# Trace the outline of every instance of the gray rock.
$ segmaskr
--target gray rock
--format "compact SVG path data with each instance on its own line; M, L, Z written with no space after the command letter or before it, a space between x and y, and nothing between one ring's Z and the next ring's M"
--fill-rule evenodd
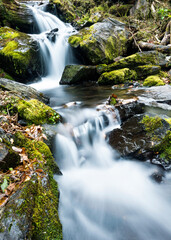
M126 29L125 24L119 21L112 18L109 18L94 24L89 28L87 28L80 30L78 34L74 35L69 38L69 42L73 48L75 48L80 51L80 52L83 56L89 65L90 64L110 63L117 57L126 54L128 45L128 39L129 33Z
M69 65L67 66L66 66L61 79L60 84L79 84L90 81L97 81L97 80L99 76L97 73L97 70L95 66L76 65Z
M3 78L0 78L0 88L4 89L5 90L12 91L18 96L24 98L29 99L33 98L43 102L47 104L49 102L49 98L45 95L33 88L27 85L20 83L7 79Z

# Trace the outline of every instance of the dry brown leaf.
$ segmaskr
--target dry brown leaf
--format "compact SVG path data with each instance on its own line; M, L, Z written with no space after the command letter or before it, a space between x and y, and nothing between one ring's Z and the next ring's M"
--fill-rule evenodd
M0 207L6 206L4 205L7 203L8 199L9 198L4 196L1 200L0 198Z

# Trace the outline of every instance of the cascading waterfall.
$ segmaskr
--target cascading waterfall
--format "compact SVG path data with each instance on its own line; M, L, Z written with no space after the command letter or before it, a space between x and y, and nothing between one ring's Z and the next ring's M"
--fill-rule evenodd
M55 16L49 13L44 11L47 4L44 5L31 7L32 6L28 6L33 12L34 17L37 23L38 28L41 34L32 34L33 38L34 38L39 42L41 55L45 66L45 76L43 77L41 82L32 84L33 87L41 89L41 90L51 88L58 86L64 69L66 65L70 64L74 64L76 61L73 55L70 47L67 40L69 36L75 32L74 28L69 24L65 24L59 19Z
M156 184L150 179L150 175L154 172L155 167L151 168L144 166L132 161L118 160L115 152L113 152L106 142L105 137L106 133L109 129L118 127L118 123L115 119L114 123L108 114L104 113L100 114L94 110L85 109L78 113L72 112L76 115L70 122L71 125L59 126L59 133L56 138L56 151L55 155L63 175L55 177L59 184L60 192L60 217L63 224L63 230L64 240L161 240L169 240L171 236L171 210L169 200L166 194L161 187ZM67 118L71 119L68 114Z
M63 232L64 240L171 240L171 209L170 205L171 195L170 186L163 184L159 185L152 181L150 177L152 173L156 170L156 167L148 164L136 162L132 160L125 160L120 158L115 151L110 148L106 141L108 131L120 126L118 122L111 114L93 109L89 109L81 108L81 103L80 106L75 105L68 108L64 108L57 106L59 112L67 123L63 124L58 124L54 153L56 159L63 175L54 177L59 182L60 196L60 217L63 227ZM33 36L40 42L43 57L47 67L47 76L42 78L42 83L32 85L40 90L55 86L59 81L65 65L74 61L69 58L71 56L68 52L69 48L66 38L73 32L73 28L69 25L63 23L57 18L49 13L43 12L43 6L32 8L33 12L41 33ZM166 182L171 180L171 175L166 175ZM51 35L53 29L55 33Z

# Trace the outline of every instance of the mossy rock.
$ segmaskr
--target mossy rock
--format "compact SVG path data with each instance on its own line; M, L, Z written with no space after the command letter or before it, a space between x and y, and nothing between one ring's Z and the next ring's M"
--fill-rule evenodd
M155 75L159 73L160 73L161 69L161 68L160 66L150 65L144 65L142 66L138 66L136 69L136 73L137 71L138 78L143 79L143 78L148 76L151 75Z
M0 26L8 26L12 28L17 29L23 32L29 33L37 32L37 28L35 26L35 22L33 14L31 10L22 3L19 3L19 1L9 0L0 0L0 13L1 11L0 18Z
M1 216L0 227L0 239L27 239L44 240L51 239L58 240L62 239L62 227L59 219L58 210L59 197L58 186L56 182L53 178L53 173L61 174L55 162L49 149L46 144L40 141L37 141L26 138L23 134L18 132L15 135L14 145L21 148L25 148L26 153L30 159L36 159L36 163L34 165L34 169L35 173L31 177L31 179L26 182L22 184L15 194L14 193L5 207ZM43 172L43 177L40 176L40 174L36 174L36 170Z
M61 84L81 84L85 82L92 81L97 81L97 80L99 76L97 73L96 67L94 66L76 65L69 65L65 67L60 83Z
M129 14L130 9L134 6L131 4L119 4L121 5L116 4L116 5L111 6L109 10L110 13L116 16L120 17L124 16L128 16Z
M3 27L1 28L0 29L0 67L14 78L20 81L25 82L34 78L40 75L41 71L40 62L40 57L38 52L39 48L38 43L34 41L31 37L24 33L15 30L8 27Z
M54 123L58 123L60 119L60 117L58 113L50 107L39 101L35 99L31 99L30 101L20 100L18 101L17 106L19 117L27 121L28 124L32 124L33 123L38 125L39 124L49 123L53 124Z
M2 69L0 67L0 78L10 79L11 80L15 80L13 78Z
M157 75L154 75L147 77L144 82L143 85L144 86L152 87L153 86L161 86L165 85L165 84L161 78Z
M126 54L128 45L128 32L127 32L124 24L123 23L111 18L107 18L109 19L106 19L102 22L94 24L91 27L80 30L78 34L74 35L73 35L69 38L69 42L72 47L80 51L86 62L86 63L96 65L94 64L108 63L112 62L115 57Z
M122 68L130 68L134 69L139 66L146 65L155 65L163 67L167 66L166 65L166 59L165 55L156 51L148 51L146 52L139 52L137 53L121 59L120 60L109 65L98 70L100 72L106 72Z
M98 81L98 84L101 85L111 85L123 83L128 80L135 80L137 77L137 75L135 71L133 70L127 69L129 68L126 68L122 69L116 70L109 72L103 73L100 77Z

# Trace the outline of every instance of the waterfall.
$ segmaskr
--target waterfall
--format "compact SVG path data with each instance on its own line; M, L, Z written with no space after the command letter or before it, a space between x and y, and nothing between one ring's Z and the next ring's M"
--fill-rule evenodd
M53 15L45 11L46 4L44 5L31 7L33 6L28 6L32 11L38 27L40 34L32 34L31 36L39 42L40 47L40 51L43 61L45 67L44 72L44 76L42 77L42 81L37 83L31 84L31 86L40 89L38 90L50 89L58 86L64 69L66 65L70 64L74 64L76 61L72 53L72 51L68 43L68 37L75 32L74 28L69 24L63 23L60 19Z
M155 171L155 167L151 167L127 160L121 159L119 161L117 153L112 150L106 141L107 132L111 129L120 127L118 121L113 119L111 115L104 112L87 109L82 109L79 111L71 111L65 112L63 116L70 120L68 124L58 126L58 133L56 137L55 150L55 157L63 174L64 175L55 177L59 185L60 191L60 218L63 225L63 232L64 240L162 240L160 239L169 240L171 235L171 223L170 219L171 213L170 202L164 190L150 179L150 175Z

